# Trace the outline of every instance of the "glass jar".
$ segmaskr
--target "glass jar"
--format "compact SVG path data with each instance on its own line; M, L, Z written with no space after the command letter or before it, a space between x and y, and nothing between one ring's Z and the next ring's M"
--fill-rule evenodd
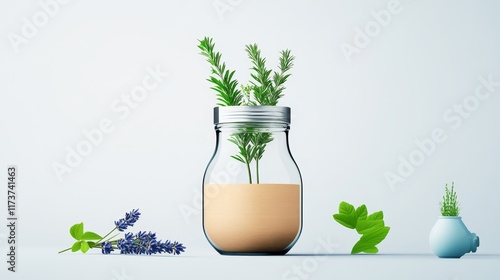
M300 172L290 152L288 138L291 111L289 107L267 106L230 106L214 108L214 121L216 133L216 148L204 174L202 190L203 196L203 230L210 244L221 254L286 254L299 238L302 227L302 181Z

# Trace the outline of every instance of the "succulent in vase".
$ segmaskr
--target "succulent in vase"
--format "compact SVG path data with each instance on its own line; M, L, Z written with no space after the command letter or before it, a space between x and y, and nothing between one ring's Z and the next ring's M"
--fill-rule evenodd
M435 224L431 231L429 238L430 246L435 255L441 258L460 258L465 254L471 252L475 253L479 244L479 238L475 233L471 233L467 228L459 215L460 211L459 203L457 197L454 187L454 183L452 183L451 189L449 189L447 183L445 187L445 194L442 201L440 203L441 216Z

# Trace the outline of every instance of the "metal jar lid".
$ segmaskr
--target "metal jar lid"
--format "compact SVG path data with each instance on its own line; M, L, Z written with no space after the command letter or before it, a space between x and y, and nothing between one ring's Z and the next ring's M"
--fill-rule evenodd
M291 120L291 110L289 107L277 106L223 106L223 107L214 107L214 124L233 123L255 122L260 123L279 123L290 124Z

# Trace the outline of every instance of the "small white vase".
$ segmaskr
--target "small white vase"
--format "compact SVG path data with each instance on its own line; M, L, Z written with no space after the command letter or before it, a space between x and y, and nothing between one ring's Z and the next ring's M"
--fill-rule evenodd
M460 217L440 216L430 233L429 240L430 246L435 255L441 258L460 258L465 254L471 252L475 253L479 244L479 238L475 233L471 233L467 228Z

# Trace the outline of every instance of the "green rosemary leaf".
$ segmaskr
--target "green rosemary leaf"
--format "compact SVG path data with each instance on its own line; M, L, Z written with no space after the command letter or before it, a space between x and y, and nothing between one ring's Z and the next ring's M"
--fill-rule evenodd
M242 159L240 155L231 155L231 159L232 158L243 163L245 163L245 160L243 158Z

